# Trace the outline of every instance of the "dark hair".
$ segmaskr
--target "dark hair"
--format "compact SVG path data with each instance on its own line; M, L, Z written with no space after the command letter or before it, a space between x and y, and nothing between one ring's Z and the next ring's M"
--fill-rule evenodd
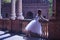
M38 13L42 11L40 10L38 10Z
M42 15L41 14L41 10L38 10L38 16Z

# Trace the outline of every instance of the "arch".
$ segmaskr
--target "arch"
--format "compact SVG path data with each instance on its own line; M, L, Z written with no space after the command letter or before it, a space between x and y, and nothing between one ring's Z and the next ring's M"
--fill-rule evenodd
M26 19L33 19L33 13L30 11L28 11L26 15Z

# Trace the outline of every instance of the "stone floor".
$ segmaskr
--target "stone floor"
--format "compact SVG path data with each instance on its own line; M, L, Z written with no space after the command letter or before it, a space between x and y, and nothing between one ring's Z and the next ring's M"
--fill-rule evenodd
M23 34L17 35L19 34L12 34L7 31L0 31L0 40L45 40L47 39L38 38L26 37L23 36Z

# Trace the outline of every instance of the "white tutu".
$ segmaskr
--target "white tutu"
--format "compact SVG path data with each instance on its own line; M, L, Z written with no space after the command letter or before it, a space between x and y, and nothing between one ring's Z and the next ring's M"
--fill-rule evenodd
M42 34L42 28L41 23L37 20L33 19L35 20L33 20L26 26L25 30L33 32L33 33Z
M49 21L50 20L46 19L41 15L42 16L36 16L36 18L29 23L26 27L25 30L33 32L38 34L42 34L42 28L41 24L38 20L42 19L41 20Z

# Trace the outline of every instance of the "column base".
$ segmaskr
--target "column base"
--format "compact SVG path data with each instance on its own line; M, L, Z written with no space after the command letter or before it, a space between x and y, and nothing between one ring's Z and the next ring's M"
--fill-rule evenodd
M16 14L14 13L13 15L12 13L10 19L13 20L17 19L16 18Z
M16 17L12 17L9 19L14 20L16 19Z
M18 16L17 19L19 19L23 20L25 18L22 16Z
M1 19L3 19L1 15L0 18Z

